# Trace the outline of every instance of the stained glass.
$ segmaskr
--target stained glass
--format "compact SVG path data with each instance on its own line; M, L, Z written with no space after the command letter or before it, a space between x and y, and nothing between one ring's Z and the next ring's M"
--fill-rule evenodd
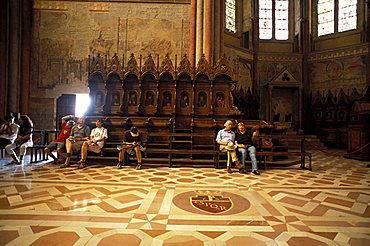
M321 36L329 34L334 33L334 0L318 0L317 8L318 16L318 36Z
M272 39L272 29L273 25L272 18L272 0L260 0L259 3L259 38L262 39Z
M338 19L338 31L341 32L349 30L356 29L357 27L357 0L339 0Z
M275 3L275 39L280 40L287 40L289 36L288 26L289 20L288 21L289 13L289 0L276 0Z
M236 15L235 0L226 0L226 6L225 10L226 20L226 29L231 32L235 33L236 31Z

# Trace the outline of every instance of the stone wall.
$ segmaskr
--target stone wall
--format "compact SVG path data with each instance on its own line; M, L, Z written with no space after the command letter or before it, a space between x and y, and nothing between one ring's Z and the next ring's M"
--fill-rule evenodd
M37 112L38 104L38 99L50 99L42 106L49 111L55 112L55 107L56 98L62 94L88 93L87 80L88 55L95 55L99 53L111 58L116 52L119 57L125 56L127 61L129 54L134 53L138 58L141 53L145 58L150 52L155 58L158 53L163 58L168 52L172 58L176 53L179 57L188 52L189 16L190 1L185 0L165 1L153 1L135 2L122 0L118 1L94 2L82 1L52 1L36 0L33 7L33 15L31 77L30 116L35 120L36 128L42 128L49 127L54 118L40 118Z

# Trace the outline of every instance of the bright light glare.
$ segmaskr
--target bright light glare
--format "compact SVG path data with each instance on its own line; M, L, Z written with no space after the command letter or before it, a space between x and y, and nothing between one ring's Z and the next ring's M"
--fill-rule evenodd
M75 116L78 117L84 116L85 113L88 108L90 103L90 99L89 94L76 94L76 99L75 112Z

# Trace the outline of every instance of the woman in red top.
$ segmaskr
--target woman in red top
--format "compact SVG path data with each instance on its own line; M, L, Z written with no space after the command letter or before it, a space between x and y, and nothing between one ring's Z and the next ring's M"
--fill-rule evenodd
M56 163L64 163L64 158L62 154L63 150L64 148L65 150L65 142L66 140L70 135L71 130L73 125L74 125L74 121L70 119L74 118L74 115L69 115L67 116L62 117L62 129L60 133L57 138L48 145L44 150L49 156L53 158L55 164ZM56 148L60 160L56 159L58 158L51 152L55 150ZM68 121L65 120L69 119L68 120Z

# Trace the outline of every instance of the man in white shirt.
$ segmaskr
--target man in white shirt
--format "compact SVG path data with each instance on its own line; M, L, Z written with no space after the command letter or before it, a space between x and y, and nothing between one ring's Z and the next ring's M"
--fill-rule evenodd
M6 148L4 147L8 145L14 143L17 137L19 130L19 125L14 123L14 118L12 115L8 115L4 117L5 122L0 128L0 148Z
M235 137L235 133L231 130L233 126L233 122L231 120L227 120L224 124L225 128L220 130L217 135L216 140L216 142L220 145L219 147L221 152L227 152L228 155L227 168L228 173L232 173L231 167L231 163L230 159L235 163L237 168L241 169L241 165L236 154L236 150L237 146L235 145L234 144Z

